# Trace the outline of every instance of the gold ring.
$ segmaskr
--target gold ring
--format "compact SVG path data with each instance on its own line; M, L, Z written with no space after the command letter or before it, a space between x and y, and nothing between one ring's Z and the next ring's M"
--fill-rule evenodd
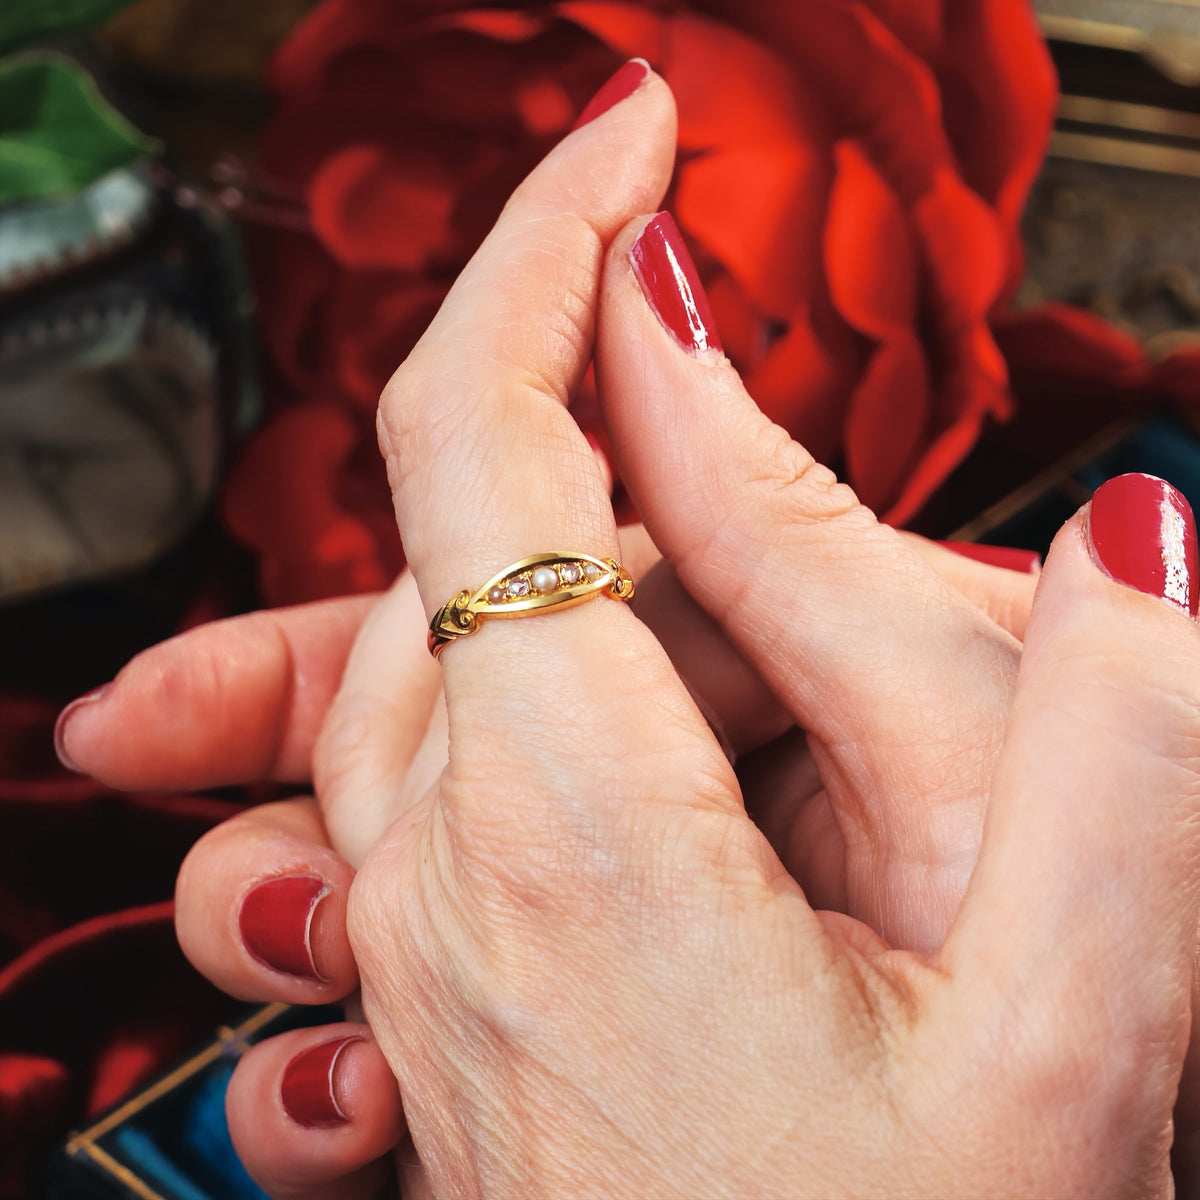
M634 596L634 583L628 572L614 559L601 559L573 552L549 552L526 557L500 571L474 593L465 588L437 611L429 626L428 647L436 659L452 640L475 633L483 619L518 617L571 606L601 595L627 601Z

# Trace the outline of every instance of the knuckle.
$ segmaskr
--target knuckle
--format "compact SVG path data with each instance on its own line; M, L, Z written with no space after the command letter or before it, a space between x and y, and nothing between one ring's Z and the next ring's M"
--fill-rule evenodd
M751 419L758 427L740 440L745 448L740 461L731 465L732 477L725 486L717 486L708 502L706 529L698 544L687 548L679 570L693 575L688 563L703 563L705 575L714 573L721 586L713 597L719 619L727 619L747 608L762 579L764 564L776 563L783 554L791 560L800 549L807 557L829 547L829 553L844 556L848 548L860 553L865 539L885 534L890 538L898 535L879 524L873 513L860 502L852 488L838 480L835 473L793 440L787 431L757 412ZM729 494L737 493L737 503L729 503ZM694 581L707 592L703 578Z
M430 331L394 373L382 393L377 415L378 444L387 463L393 490L423 464L461 441L463 430L474 425L489 427L486 417L512 405L513 396L546 397L565 409L577 378L591 353L596 282L604 245L596 228L578 214L551 211L503 217L493 237L491 256L465 275ZM555 298L522 321L532 278L538 280L537 296ZM460 304L470 283L490 299L467 314Z
M816 459L782 428L761 416L761 427L749 441L750 449L742 465L738 485L747 502L719 507L716 536L743 539L748 535L758 542L801 531L811 538L813 530L829 527L831 536L841 537L851 529L860 533L878 525L873 513L860 503L852 488L838 480L834 472Z

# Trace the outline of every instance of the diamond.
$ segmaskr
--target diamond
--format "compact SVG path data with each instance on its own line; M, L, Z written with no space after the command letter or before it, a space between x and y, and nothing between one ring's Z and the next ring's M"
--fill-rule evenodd
M522 577L516 577L509 580L507 584L507 595L511 598L516 598L529 595L531 589L529 579Z
M559 574L564 584L568 586L573 586L579 583L583 576L583 570L579 563L563 563L559 568Z

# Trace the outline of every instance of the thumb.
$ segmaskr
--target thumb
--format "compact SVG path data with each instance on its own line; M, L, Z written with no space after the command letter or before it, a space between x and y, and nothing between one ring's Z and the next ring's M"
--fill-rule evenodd
M955 1058L977 1082L981 1070L1001 1086L1016 1088L1033 1137L1044 1137L1047 1120L1065 1142L1091 1136L1098 1127L1121 1131L1098 1152L1079 1157L1101 1171L1130 1153L1157 1154L1156 1170L1163 1170L1162 1147L1190 1029L1190 997L1200 886L1200 640L1197 628L1197 546L1194 520L1186 500L1170 485L1146 475L1126 475L1107 482L1057 537L1038 585L1007 731L992 790L981 856L943 954L958 1015ZM1078 1182L1077 1195L1107 1191L1100 1176Z

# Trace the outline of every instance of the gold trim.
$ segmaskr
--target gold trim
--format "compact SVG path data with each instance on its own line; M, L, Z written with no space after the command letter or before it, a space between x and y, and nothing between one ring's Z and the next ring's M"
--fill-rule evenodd
M1057 15L1039 14L1038 20L1044 34L1049 39L1065 41L1095 46L1136 52L1142 50L1148 42L1148 35L1138 28Z
M233 1029L223 1026L218 1034L218 1040L207 1045L204 1049L133 1097L88 1128L82 1130L67 1140L67 1153L72 1154L79 1150L85 1150L135 1112L139 1112L186 1079L188 1075L194 1075L228 1050L229 1046L257 1032L283 1012L288 1004L267 1004ZM95 1150L105 1153L97 1145Z
M86 1153L143 1200L167 1200L162 1195L154 1190L128 1168L89 1141L83 1141L76 1147Z
M1083 123L1158 135L1200 140L1200 115L1152 106L1086 96L1065 94L1060 97L1057 116L1061 119Z
M1152 30L1053 14L1040 14L1038 19L1045 36L1050 39L1133 53L1142 57L1162 75L1176 83L1189 87L1200 84L1200 37L1161 27ZM1200 6L1200 0L1187 0L1190 7Z
M1195 178L1200 177L1200 150L1151 144L1098 135L1056 130L1051 137L1048 149L1049 156Z

